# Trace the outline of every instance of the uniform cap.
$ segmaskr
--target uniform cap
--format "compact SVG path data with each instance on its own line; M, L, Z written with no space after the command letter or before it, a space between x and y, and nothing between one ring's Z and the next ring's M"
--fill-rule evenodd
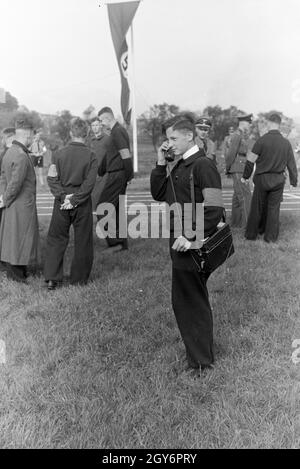
M250 114L245 114L237 116L237 118L239 122L244 121L251 123L252 123L252 119L253 115L252 113Z
M197 119L195 125L197 126L195 127L200 127L211 128L212 124L211 120L207 117L201 117Z

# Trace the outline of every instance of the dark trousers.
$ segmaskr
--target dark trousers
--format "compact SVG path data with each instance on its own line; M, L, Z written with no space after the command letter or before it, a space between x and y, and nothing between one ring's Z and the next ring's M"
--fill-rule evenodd
M7 274L7 278L17 281L25 281L28 275L27 274L27 266L23 265L14 265L7 263L5 263L5 269Z
M214 363L213 338L213 318L206 284L208 277L204 274L197 271L191 271L172 268L172 304L179 329L181 335L185 346L189 365L194 368L199 368L199 366L208 366Z
M63 280L63 262L64 254L68 244L70 226L73 225L74 231L74 254L71 267L71 273L70 280L71 284L85 284L89 277L91 271L93 260L93 219L91 198L87 202L71 210L60 210L60 202L55 200L52 217L47 238L44 271L45 281L51 280L59 282Z
M268 242L273 242L277 240L279 233L279 226L280 204L282 200L285 179L283 174L269 173L259 175L255 175L254 180L255 185L251 205L250 213L246 228L245 237L250 240L253 240L257 238L258 233L263 234L264 232L264 240Z
M114 246L120 244L127 245L127 238L120 238L119 231L119 214L120 208L119 195L125 195L127 186L127 183L124 170L116 171L117 172L108 173L106 179L104 188L102 192L99 200L99 204L104 203L111 203L115 207L116 227L115 233L110 233L106 236L106 240L109 246ZM97 215L98 221L106 215ZM123 206L122 208L123 212L125 209ZM107 224L106 227L107 230Z

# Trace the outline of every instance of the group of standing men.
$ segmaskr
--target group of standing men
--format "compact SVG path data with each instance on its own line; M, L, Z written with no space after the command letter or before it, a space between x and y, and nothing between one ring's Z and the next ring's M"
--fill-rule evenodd
M70 225L74 227L74 255L71 268L70 284L85 284L89 278L93 261L93 209L103 202L109 202L115 206L116 220L118 224L119 196L125 194L127 185L133 176L128 133L115 119L111 108L103 108L92 122L93 136L87 146L89 128L86 122L78 118L73 119L70 132L71 142L55 153L48 174L48 183L55 200L45 248L44 276L49 290L57 288L63 282L63 257L68 244ZM245 235L247 239L256 239L258 233L264 233L264 241L276 241L279 229L279 212L285 181L285 171L287 167L291 185L297 186L297 169L291 144L280 133L281 118L276 112L268 115L268 132L253 143L248 140L247 134L253 115L243 115L239 117L239 127L227 138L225 154L226 170L233 179L232 226L246 226ZM159 149L157 163L151 174L151 192L155 200L164 201L171 205L176 202L183 206L191 201L191 173L194 177L195 202L204 203L204 239L215 233L223 215L223 209L221 178L217 168L213 143L209 140L210 118L200 117L195 123L184 116L177 116L165 123L165 140ZM19 281L26 281L27 266L37 261L39 241L36 202L36 179L34 167L28 148L32 142L33 130L29 121L24 118L16 121L16 129L6 129L7 142L10 146L3 156L0 183L0 207L2 211L0 230L0 260L5 263L7 275ZM170 250L172 262L172 305L186 351L187 366L198 371L210 368L214 362L213 329L213 318L206 284L209 276L201 266L182 222L182 236L175 237L174 220L170 221ZM119 228L117 224L114 235L107 234L108 249L128 249L127 239L119 238ZM179 157L168 175L166 155L169 150ZM255 164L254 185L252 200L249 183Z
M284 171L288 169L291 185L297 186L297 170L292 148L288 140L283 137L279 131L281 119L278 113L271 113L268 117L268 132L257 140L254 145L249 141L248 132L252 119L252 115L242 115L238 118L239 126L237 130L232 129L231 134L225 143L226 172L233 178L232 225L236 227L246 227L246 239L256 239L259 229L264 235L264 241L276 241L278 236L279 212L285 180ZM154 199L166 202L170 205L177 203L182 207L182 214L184 205L193 202L190 181L194 180L194 202L204 204L204 238L208 238L216 232L222 219L223 210L221 179L213 157L208 154L207 142L203 142L203 133L199 134L199 127L209 123L209 119L201 118L195 123L184 117L179 116L165 123L166 139L159 149L156 166L151 173L151 192ZM193 242L185 228L184 220L182 219L182 235L176 238L174 234L174 218L170 219L170 251L172 262L172 304L175 316L186 351L186 368L194 371L196 375L212 367L214 363L213 319L207 287L207 283L210 273L204 270L192 246ZM168 171L167 155L170 150L179 157L171 171ZM254 178L255 189L252 199L249 184L255 162L256 166Z
M240 227L245 228L245 237L249 240L255 240L259 234L263 234L265 242L276 242L279 232L279 224L280 204L283 199L283 193L286 177L285 171L288 171L291 186L297 186L297 179L298 175L296 163L291 143L280 134L281 116L275 112L270 112L266 118L267 132L255 142L249 137L249 128L252 121L252 114L238 116L239 126L236 131L232 131L230 136L225 141L225 153L226 173L233 178L233 191L231 222L232 227ZM254 189L252 197L249 181L254 170L254 164L256 165L253 179Z
M70 225L74 226L74 254L71 269L70 284L85 284L89 278L93 261L93 221L92 198L94 207L103 201L112 203L118 213L119 195L125 194L127 183L133 178L133 168L127 131L117 122L111 109L106 107L99 111L98 116L92 123L95 133L89 142L89 126L86 121L76 117L71 121L70 143L55 152L49 170L47 180L55 200L45 248L44 274L48 289L53 290L63 283L63 257L68 244ZM0 258L2 267L6 270L8 277L26 283L27 266L37 264L39 257L39 232L36 203L36 176L32 157L29 150L34 138L34 131L32 123L28 117L24 116L16 120L15 128L4 130L4 137L10 135L12 141L8 142L2 158L0 185L0 209L2 218L0 228ZM127 239L119 238L118 231L111 236L107 234L108 249L128 249Z

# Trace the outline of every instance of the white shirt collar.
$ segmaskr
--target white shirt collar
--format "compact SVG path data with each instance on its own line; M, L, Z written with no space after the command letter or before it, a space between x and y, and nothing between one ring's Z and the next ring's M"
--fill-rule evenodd
M189 149L189 150L184 153L182 157L184 160L191 156L199 151L199 149L198 145L194 145L194 146Z

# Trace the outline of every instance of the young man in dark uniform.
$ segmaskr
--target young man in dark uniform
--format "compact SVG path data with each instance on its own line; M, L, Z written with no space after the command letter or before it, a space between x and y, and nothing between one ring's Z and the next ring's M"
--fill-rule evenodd
M48 290L54 290L63 280L63 257L69 241L69 231L72 223L74 228L74 257L72 262L70 284L83 284L87 283L91 270L93 261L93 221L91 195L96 179L97 171L97 160L93 151L84 144L88 131L88 127L85 121L75 117L71 123L71 142L56 153L53 157L54 164L50 166L47 179L51 191L55 198L52 216L47 238L44 272L45 279L48 284Z
M94 117L91 122L92 135L90 139L89 144L91 148L94 152L96 156L98 164L98 169L101 173L101 167L104 162L105 157L108 149L109 139L110 141L109 135L104 133L103 131L98 117ZM93 212L97 208L101 194L104 188L106 180L106 176L98 176L92 194L92 202Z
M167 139L158 150L158 161L156 167L151 174L151 192L154 199L158 201L165 201L170 205L176 202L182 207L184 203L191 203L190 175L192 170L195 183L195 197L196 203L204 203L204 238L208 237L215 232L223 214L223 207L221 185L221 178L213 161L203 155L195 143L195 126L188 120L178 120L165 126ZM213 339L213 320L206 283L209 276L202 271L196 256L190 248L190 244L182 231L182 236L175 239L174 220L171 219L170 228L170 248L172 263L172 305L178 325L186 350L188 366L195 369L210 367L214 362ZM177 155L181 157L175 165L169 177L167 173L167 165L164 152L169 148Z
M234 227L241 227L245 228L249 214L251 201L251 191L249 185L242 184L241 180L244 169L246 163L246 159L250 144L248 133L249 128L252 121L252 114L238 116L239 125L238 129L233 134L231 138L229 147L225 155L226 174L231 175L233 182L233 189L234 191L232 201L231 226Z
M133 178L133 169L132 160L130 152L130 143L128 134L125 128L120 125L115 119L112 111L108 106L100 110L98 114L100 122L103 127L111 131L106 157L99 173L101 175L108 173L104 188L100 197L99 204L104 203L109 203L113 204L115 208L116 224L116 231L115 235L107 235L106 239L109 247L115 249L116 245L120 249L128 249L128 243L127 238L119 238L119 196L125 195L128 182ZM102 217L98 215L98 220Z
M281 121L281 116L277 113L270 113L267 119L269 131L257 140L253 147L252 152L248 155L246 164L243 175L242 181L246 186L253 171L254 163L256 163L256 168L253 181L255 185L251 205L250 213L247 224L245 238L251 240L256 240L258 233L263 234L265 242L275 242L279 234L279 224L280 204L282 200L285 181L284 170L288 169L291 185L296 187L298 174L294 154L290 142L282 136L279 130Z

